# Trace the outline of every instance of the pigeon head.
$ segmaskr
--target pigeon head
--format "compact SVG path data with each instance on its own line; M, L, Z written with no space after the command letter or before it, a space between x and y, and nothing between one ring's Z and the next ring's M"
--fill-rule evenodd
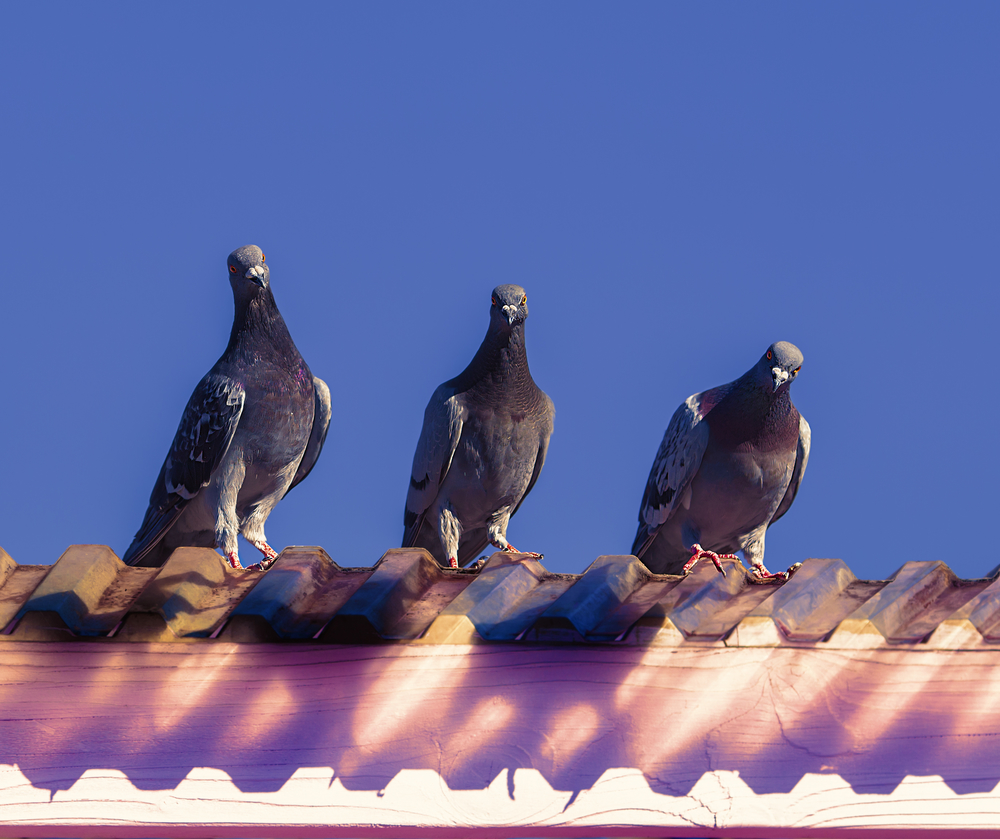
M528 315L527 301L524 289L518 285L506 284L498 286L493 290L491 300L491 320L497 323L503 328L509 331L517 324L522 324Z
M234 291L242 296L269 287L269 269L265 262L265 257L260 248L254 245L247 245L232 252L229 256L227 261L230 278Z
M772 344L761 358L756 367L758 380L763 387L771 388L772 392L777 392L781 386L794 380L798 374L803 362L803 355L797 347L789 342L780 341Z

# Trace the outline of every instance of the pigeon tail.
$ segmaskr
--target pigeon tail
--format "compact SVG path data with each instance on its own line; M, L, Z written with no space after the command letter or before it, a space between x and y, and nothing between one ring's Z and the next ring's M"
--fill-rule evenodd
M163 511L150 507L147 511L142 524L133 541L121 559L128 566L138 566L143 565L143 561L160 546L167 531L176 523L184 509L184 505L178 504L167 510Z

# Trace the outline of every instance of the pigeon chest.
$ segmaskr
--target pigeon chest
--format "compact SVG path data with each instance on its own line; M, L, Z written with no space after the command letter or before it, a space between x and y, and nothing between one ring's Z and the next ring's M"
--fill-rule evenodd
M795 447L763 450L750 446L739 446L732 450L710 445L706 452L697 476L692 483L692 513L698 518L703 529L714 533L715 538L723 541L727 538L747 533L770 519L781 500L790 480L795 457Z
M246 383L246 401L237 432L237 440L243 451L246 464L264 468L281 468L299 461L305 449L311 431L315 406L312 379L308 369L288 371L276 368L263 370L255 381Z
M798 438L798 414L787 398L774 404L763 417L756 416L754 411L727 416L721 410L708 415L710 436L699 474L710 480L720 494L743 499L762 499L767 505L773 493L783 493L789 481L796 454Z
M539 446L539 435L535 424L524 412L485 409L470 413L464 424L459 450L460 465L466 477L474 479L501 495L513 495L519 498L530 477Z

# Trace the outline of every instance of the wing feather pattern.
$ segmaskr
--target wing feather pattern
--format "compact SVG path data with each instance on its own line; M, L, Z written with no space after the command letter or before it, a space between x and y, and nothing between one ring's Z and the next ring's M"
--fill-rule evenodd
M455 394L450 386L441 385L434 392L425 410L424 421L414 456L411 476L404 513L404 533L402 547L412 547L427 511L434 501L449 469L461 436L465 411L460 394Z
M294 477L285 494L308 476L320 456L329 428L332 416L332 403L330 391L325 382L317 377L313 377L315 403L313 424L307 446Z
M538 453L534 462L532 474L528 484L523 494L511 514L512 516L518 511L524 500L532 490L543 468L552 431L552 421L555 411L553 402L547 395L542 393L547 403L548 426L541 435Z
M684 497L685 491L699 468L709 440L709 429L702 414L700 405L702 393L690 397L678 407L671 419L656 455L647 481L639 511L639 525L632 549L633 554L640 559L661 525L668 520Z
M769 523L772 524L780 518L788 511L796 496L808 462L811 444L811 429L805 418L800 415L799 424L799 436L796 454L796 458L791 479L779 507Z
M188 502L210 482L213 473L225 456L232 442L245 402L244 386L227 376L210 372L199 383L188 402L169 451L150 496L149 506L141 526L123 559L127 565L137 565L177 520Z

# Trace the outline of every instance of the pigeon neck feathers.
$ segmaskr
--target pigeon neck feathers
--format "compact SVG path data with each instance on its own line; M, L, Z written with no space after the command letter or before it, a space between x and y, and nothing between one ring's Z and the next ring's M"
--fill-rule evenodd
M527 361L523 322L514 324L510 329L501 329L492 323L479 349L467 368L450 382L457 393L471 390L480 391L488 399L491 394L497 397L508 391L518 392L537 388L531 376Z
M237 296L234 320L230 338L224 357L249 357L260 358L264 356L287 360L291 366L297 367L301 357L280 314L270 288L266 288L249 297Z
M711 399L708 410L702 412L714 438L727 446L766 451L795 446L798 438L799 414L791 400L788 385L782 386L776 392L766 384L762 387L755 367L739 379L725 387L728 391L721 398Z

